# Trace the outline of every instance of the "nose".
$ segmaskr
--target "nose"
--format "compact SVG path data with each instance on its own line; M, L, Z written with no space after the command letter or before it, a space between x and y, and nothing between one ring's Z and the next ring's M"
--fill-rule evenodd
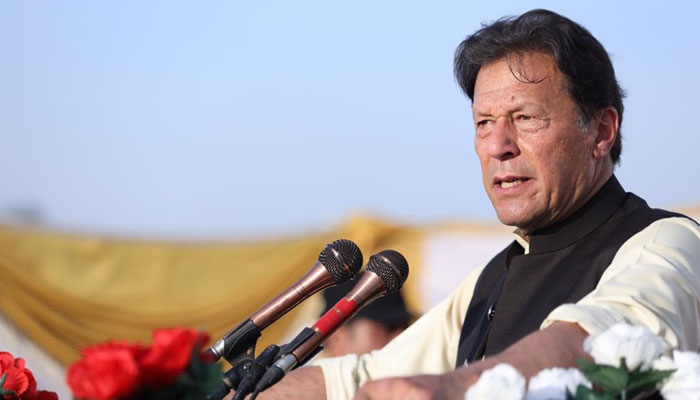
M499 118L493 123L491 133L485 138L487 141L486 148L490 157L497 159L501 161L505 161L518 156L520 152L517 141L517 132L511 121L507 118Z

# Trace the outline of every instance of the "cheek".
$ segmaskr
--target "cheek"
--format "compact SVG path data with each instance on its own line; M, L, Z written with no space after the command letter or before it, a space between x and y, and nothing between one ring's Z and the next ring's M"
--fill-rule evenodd
M544 146L536 151L532 158L534 165L538 172L540 178L545 185L546 191L557 197L566 197L589 175L590 167L585 146L581 143L574 143L563 141L559 143L554 143L550 146Z
M561 163L559 152L548 150L543 148L535 150L530 158L531 165L536 171L537 176L541 179L549 180L550 179L559 172Z
M548 140L544 137L538 136L534 136L521 142L521 149L523 157L527 159L527 163L536 170L540 177L550 177L558 175L562 170L566 169L567 165L576 162L576 156L570 152L572 148L570 143L563 139L555 140Z

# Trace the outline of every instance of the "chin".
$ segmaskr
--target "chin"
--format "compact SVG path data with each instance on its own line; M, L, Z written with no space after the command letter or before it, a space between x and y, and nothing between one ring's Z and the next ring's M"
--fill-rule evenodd
M524 226L519 221L515 220L505 219L499 218L499 220L503 225L510 226L512 227L521 229L521 226Z
M520 212L515 212L512 210L503 210L501 211L497 210L497 216L500 222L505 225L515 227L520 229L525 230L532 224L532 218L528 215L523 215L526 213Z

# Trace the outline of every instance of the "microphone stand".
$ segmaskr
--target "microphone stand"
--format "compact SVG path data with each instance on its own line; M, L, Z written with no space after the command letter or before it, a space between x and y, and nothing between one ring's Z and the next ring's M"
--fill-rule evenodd
M219 400L228 394L232 388L236 392L232 400L243 400L249 393L254 393L254 397L251 397L251 400L258 395L254 391L265 373L268 372L269 368L282 357L290 355L292 351L296 349L314 334L314 330L310 328L304 328L292 341L282 346L272 345L268 346L260 355L251 362L244 360L225 373L224 381L218 389L207 397L207 400ZM300 367L324 348L319 345L309 356L299 362L295 367Z
M246 360L229 369L224 375L222 381L217 388L206 396L206 400L221 400L233 389L235 390L252 362L253 361Z
M231 333L218 342L216 346L205 351L202 356L205 362L214 363L220 358L226 359L232 367L224 374L222 381L218 387L205 398L208 400L222 400L232 389L236 390L241 381L248 371L255 360L254 357L257 340L261 335L260 331L254 323L249 319L232 330ZM224 349L230 349L227 353L221 354Z

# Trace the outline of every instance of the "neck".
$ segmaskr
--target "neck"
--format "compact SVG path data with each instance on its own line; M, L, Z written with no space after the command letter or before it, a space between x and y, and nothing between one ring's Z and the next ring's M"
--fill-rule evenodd
M608 162L601 166L594 174L591 187L585 194L579 198L575 207L574 207L567 213L558 218L547 225L550 226L564 220L574 214L593 198L608 181L613 176L613 168L611 160L607 160ZM529 243L531 235L534 231L547 227L546 226L542 226L534 229L530 229L519 227L514 231Z

